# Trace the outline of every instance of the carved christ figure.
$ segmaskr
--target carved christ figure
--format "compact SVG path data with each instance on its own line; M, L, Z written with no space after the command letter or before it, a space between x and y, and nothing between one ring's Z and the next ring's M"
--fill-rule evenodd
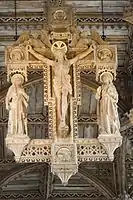
M22 75L20 74L16 74L12 76L11 80L12 84L8 90L6 97L6 108L9 112L8 127L8 136L15 135L21 136L26 134L27 136L27 109L29 97L28 96L25 92L23 87L22 86L24 79Z
M107 72L104 72L100 77L102 84L102 86L99 86L97 90L96 97L96 98L98 101L98 121L100 134L114 134L119 135L120 133L119 128L120 130L120 124L119 119L117 106L118 100L118 94L114 85L112 81L113 81L113 77L111 73Z
M39 54L32 49L31 46L28 47L28 51L34 56L49 66L53 66L52 67L54 74L53 84L54 94L56 98L56 103L57 117L59 124L59 126L64 127L66 127L66 116L69 103L68 102L68 95L72 95L72 93L71 78L69 74L70 66L74 64L79 60L84 58L85 57L93 51L94 51L95 46L91 45L88 49L83 52L75 57L71 59L67 59L66 57L67 47L65 43L61 41L57 41L52 45L51 50L53 54L55 59L53 60L51 60Z

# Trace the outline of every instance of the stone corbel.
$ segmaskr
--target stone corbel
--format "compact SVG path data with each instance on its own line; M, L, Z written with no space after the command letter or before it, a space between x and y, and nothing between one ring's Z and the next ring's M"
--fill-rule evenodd
M100 134L102 135L99 135L98 139L101 144L105 147L107 154L109 158L109 160L113 161L114 159L114 152L120 145L121 147L122 141L122 136L120 135L106 135Z
M52 156L51 165L51 172L55 175L57 175L60 179L63 185L67 185L70 178L70 177L78 172L77 154L77 147L75 143L68 143L64 142L59 143L59 142L57 143L53 143L52 145L51 152Z
M12 136L7 136L5 140L5 141L7 148L9 148L14 153L16 162L19 162L20 158L25 146L30 142L30 138L26 135L18 136L17 137L14 135Z

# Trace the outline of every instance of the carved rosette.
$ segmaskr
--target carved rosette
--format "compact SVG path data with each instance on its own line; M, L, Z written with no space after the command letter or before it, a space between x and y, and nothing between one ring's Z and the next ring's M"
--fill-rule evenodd
M63 185L67 185L70 178L70 177L78 172L77 154L77 147L75 143L66 143L60 142L62 143L56 143L52 144L51 151L52 160L51 161L51 170L53 174L57 175L60 179Z
M114 78L114 81L116 76L117 62L117 49L116 45L100 45L98 46L97 46L94 57L95 62L96 66L96 80L99 81L99 77L101 73L105 72L109 72L113 74Z
M114 159L114 152L120 145L121 147L122 141L122 136L120 135L106 135L100 134L102 135L99 135L98 139L101 144L104 145L105 148L109 158L109 160L113 161Z

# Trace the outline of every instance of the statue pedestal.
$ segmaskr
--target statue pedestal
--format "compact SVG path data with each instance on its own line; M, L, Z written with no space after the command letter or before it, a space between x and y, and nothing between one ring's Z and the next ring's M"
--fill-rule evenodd
M12 152L13 150L14 155L15 153L15 158L16 162L19 162L21 156L21 152L22 153L25 146L26 145L29 143L30 139L27 135L18 136L14 135L10 136L7 135L6 140L5 138L6 145Z
M122 141L122 136L120 135L106 135L100 134L102 135L99 135L98 139L100 143L104 146L107 152L109 158L112 162L114 159L114 152L120 145L121 147Z
M59 177L63 185L67 185L70 178L70 177L78 172L77 154L77 145L75 143L71 142L63 141L65 142L57 142L52 144L51 149L51 154L52 158L51 163L51 172Z

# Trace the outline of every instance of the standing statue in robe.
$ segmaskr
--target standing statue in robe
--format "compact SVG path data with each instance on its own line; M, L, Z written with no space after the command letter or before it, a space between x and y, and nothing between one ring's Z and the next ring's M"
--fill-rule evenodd
M8 136L16 135L17 136L27 135L27 112L28 102L29 98L27 94L26 94L22 85L24 81L24 77L20 74L16 74L12 76L11 79L12 84L8 90L6 97L6 108L9 112L8 129Z
M98 120L99 130L100 134L111 134L120 135L120 124L119 119L117 106L118 100L118 94L114 85L112 81L113 81L113 77L111 73L107 72L104 72L100 77L102 84L102 86L99 86L97 90L96 97L96 98L98 101L98 109L97 107L98 115Z
M52 45L51 50L53 54L55 59L53 60L51 60L39 54L32 49L31 46L28 46L28 51L34 56L49 66L52 66L53 71L54 75L53 82L53 87L54 93L56 100L56 108L57 114L58 126L60 130L67 129L68 129L68 127L66 123L66 117L69 103L68 100L68 95L72 96L72 89L71 80L71 76L69 75L70 67L71 65L75 64L78 60L82 59L92 52L94 51L95 47L96 46L92 45L86 50L75 57L71 59L67 59L66 57L67 47L65 43L61 41L57 41Z

